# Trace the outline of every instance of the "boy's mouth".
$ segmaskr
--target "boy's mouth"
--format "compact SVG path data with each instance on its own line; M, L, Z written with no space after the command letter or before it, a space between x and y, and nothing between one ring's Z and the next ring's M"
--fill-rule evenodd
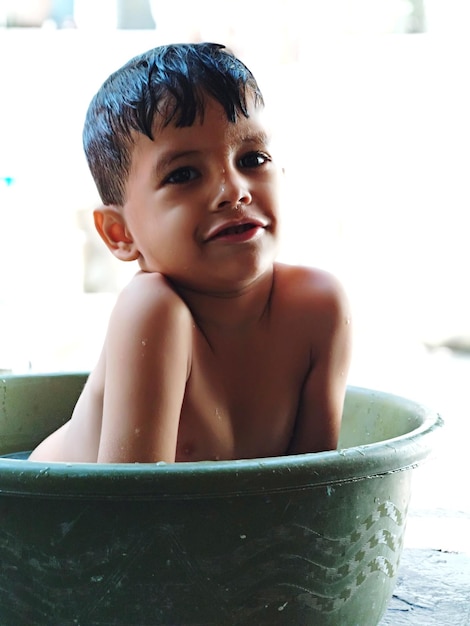
M228 236L234 234L241 234L249 230L251 230L257 227L255 224L249 223L244 224L236 225L225 228L217 233L214 237L219 237Z
M267 225L257 220L252 221L236 222L231 224L221 225L210 231L205 241L211 241L219 239L225 239L229 240L234 239L248 239L262 229L266 228Z

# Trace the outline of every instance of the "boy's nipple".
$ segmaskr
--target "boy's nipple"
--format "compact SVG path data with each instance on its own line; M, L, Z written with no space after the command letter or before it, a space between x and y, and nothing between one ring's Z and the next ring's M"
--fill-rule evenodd
M187 442L182 447L182 452L184 456L188 458L192 456L195 450L195 447L193 443Z

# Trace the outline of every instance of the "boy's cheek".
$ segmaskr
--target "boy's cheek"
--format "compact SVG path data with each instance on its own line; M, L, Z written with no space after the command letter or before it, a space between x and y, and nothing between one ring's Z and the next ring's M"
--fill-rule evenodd
M276 194L278 199L278 203L279 203L281 207L287 198L288 187L289 183L289 179L288 174L284 166L279 169L276 182Z

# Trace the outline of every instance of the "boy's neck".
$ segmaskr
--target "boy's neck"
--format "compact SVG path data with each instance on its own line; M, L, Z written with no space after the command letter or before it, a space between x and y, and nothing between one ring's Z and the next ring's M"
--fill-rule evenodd
M232 333L250 329L267 316L269 312L274 280L274 267L269 271L265 273L250 285L237 291L218 294L195 292L176 285L176 289L189 307L198 326L205 332L221 332Z

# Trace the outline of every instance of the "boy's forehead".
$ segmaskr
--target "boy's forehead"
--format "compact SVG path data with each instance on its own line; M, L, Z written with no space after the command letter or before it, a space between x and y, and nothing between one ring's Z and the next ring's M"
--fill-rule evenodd
M153 128L154 140L158 141L158 137L171 135L181 137L193 135L192 130L200 130L212 135L218 129L223 128L225 136L235 138L255 136L267 139L272 135L272 126L269 114L261 103L256 105L251 97L247 102L248 118L239 110L234 123L229 119L223 106L217 101L207 96L204 100L204 106L200 115L196 115L193 123L189 126L179 126L175 120L168 121L164 111L156 113Z

